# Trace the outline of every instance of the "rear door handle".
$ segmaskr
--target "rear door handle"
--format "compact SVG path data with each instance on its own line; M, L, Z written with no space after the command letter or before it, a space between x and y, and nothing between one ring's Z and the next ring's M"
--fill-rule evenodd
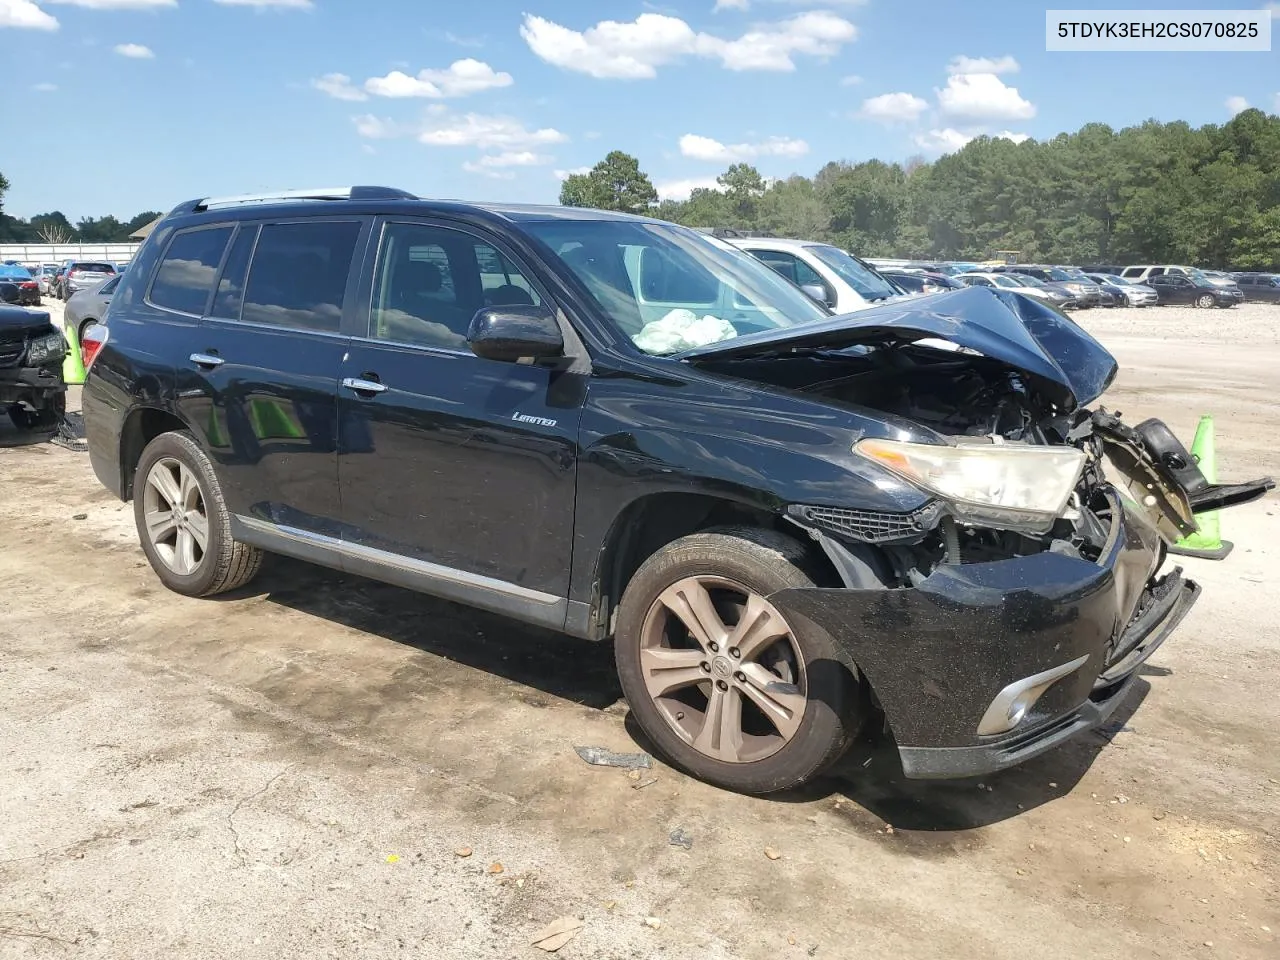
M213 368L223 364L224 360L216 355L200 353L194 353L190 355L189 360L196 365L205 368Z
M385 391L388 389L386 385L377 381L348 377L340 381L343 387L358 393L377 394Z

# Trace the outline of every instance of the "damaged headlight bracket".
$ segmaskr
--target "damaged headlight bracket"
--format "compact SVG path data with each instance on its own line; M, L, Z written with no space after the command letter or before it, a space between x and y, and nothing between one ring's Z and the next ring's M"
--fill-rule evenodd
M855 444L852 450L911 484L942 499L948 512L960 523L1033 533L1047 533L1062 515L1086 465L1086 455L1076 448L999 444L923 444L883 439L864 439Z
M56 332L32 340L28 349L28 363L32 366L42 366L56 361L60 362L68 351L68 345L64 336L60 332Z

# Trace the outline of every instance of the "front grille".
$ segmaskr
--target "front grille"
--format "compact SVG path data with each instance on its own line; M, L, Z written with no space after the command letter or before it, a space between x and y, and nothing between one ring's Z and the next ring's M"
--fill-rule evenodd
M940 507L932 503L907 513L895 513L843 508L800 506L791 508L791 512L819 527L849 538L869 543L884 543L918 539L930 526Z
M0 343L0 368L16 366L25 351L25 341L20 341L15 343L11 342L4 343Z

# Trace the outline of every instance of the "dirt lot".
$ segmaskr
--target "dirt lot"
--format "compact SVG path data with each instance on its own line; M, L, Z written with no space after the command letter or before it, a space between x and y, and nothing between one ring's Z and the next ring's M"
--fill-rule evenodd
M221 958L404 957L533 957L532 934L557 916L582 916L585 929L559 955L577 958L977 957L1016 958L1276 957L1280 920L1280 753L1277 748L1280 622L1272 589L1280 579L1280 514L1275 496L1226 515L1224 533L1238 545L1227 563L1188 562L1205 595L1105 730L985 782L904 783L887 756L860 753L806 794L761 801L720 792L658 765L651 785L578 760L573 744L636 749L605 646L580 643L395 589L276 558L248 593L221 600L190 601L162 590L136 545L131 512L96 484L85 457L45 443L0 451L0 957ZM1132 421L1162 415L1188 442L1200 413L1215 413L1222 480L1280 473L1280 309L1261 305L1214 312L1176 308L1084 313L1079 320L1114 350L1125 368L1107 401ZM677 827L694 837L690 850L668 843Z

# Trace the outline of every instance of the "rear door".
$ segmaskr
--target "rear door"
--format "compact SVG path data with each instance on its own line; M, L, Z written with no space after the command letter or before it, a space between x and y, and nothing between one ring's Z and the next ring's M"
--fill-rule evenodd
M493 601L460 597L503 609L503 599L548 604L568 594L577 458L576 438L586 387L586 376L542 367L480 359L467 348L466 333L475 312L483 306L550 303L545 291L496 236L448 222L387 219L378 225L379 238L361 303L368 306L368 335L354 339L341 371L339 397L339 473L343 514L355 557L398 570L415 586L414 576L486 591ZM563 618L563 607L545 606L547 623Z
M340 512L337 482L337 379L349 338L343 324L353 306L350 280L355 271L355 253L369 229L369 217L314 218L240 223L229 243L216 286L192 341L193 349L179 369L178 394L185 417L201 434L223 486L229 511L249 523L313 531L337 537Z

